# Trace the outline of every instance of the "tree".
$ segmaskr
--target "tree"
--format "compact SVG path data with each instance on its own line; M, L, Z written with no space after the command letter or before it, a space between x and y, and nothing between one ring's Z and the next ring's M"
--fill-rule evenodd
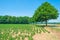
M37 22L44 22L45 21L47 27L47 21L51 19L57 19L58 15L58 11L59 10L55 9L55 7L50 4L51 3L45 2L40 6L39 6L35 12L35 14L33 16L34 21Z
M19 19L17 20L19 20L21 24L29 24L29 17L25 16L23 17L19 17Z
M22 17L10 16L6 15L4 16L0 16L0 24L27 24L31 23L31 21L30 17L26 16Z

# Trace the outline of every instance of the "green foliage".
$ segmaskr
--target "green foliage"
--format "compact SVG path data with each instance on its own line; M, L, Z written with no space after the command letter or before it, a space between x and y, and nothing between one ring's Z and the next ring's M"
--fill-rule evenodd
M23 17L18 17L5 15L6 16L0 16L0 24L3 24L1 23L6 24L28 24L32 22L30 17L25 16Z
M35 14L33 16L34 21L39 22L40 22L52 19L56 19L58 16L58 12L55 8L55 7L50 4L51 3L46 2L44 3L40 6L39 6L35 12Z

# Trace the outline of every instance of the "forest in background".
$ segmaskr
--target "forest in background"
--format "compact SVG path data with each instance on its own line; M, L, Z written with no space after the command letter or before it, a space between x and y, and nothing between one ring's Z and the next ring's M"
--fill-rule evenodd
M11 16L6 15L4 16L0 16L0 24L28 24L32 22L32 18L27 16L22 17L20 16L21 17Z

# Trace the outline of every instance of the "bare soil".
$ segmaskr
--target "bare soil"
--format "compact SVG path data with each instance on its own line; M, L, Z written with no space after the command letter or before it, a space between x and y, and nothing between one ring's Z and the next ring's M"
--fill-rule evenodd
M43 32L40 34L36 34L33 36L33 40L60 40L60 31L57 31L49 27L45 27L45 29L49 31L51 33L46 33L48 32L44 33Z

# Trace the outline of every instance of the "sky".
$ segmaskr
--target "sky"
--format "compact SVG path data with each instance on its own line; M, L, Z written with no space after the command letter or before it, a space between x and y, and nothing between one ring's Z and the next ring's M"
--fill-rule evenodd
M48 2L55 7L58 11L59 14L60 12L60 5L59 7L60 3L60 0L0 0L0 15L4 16L3 15L18 16L27 16L32 17L33 16L35 11L42 3L47 2ZM60 22L60 13L59 16L57 19L53 20L49 20L50 23L50 21L55 22Z

